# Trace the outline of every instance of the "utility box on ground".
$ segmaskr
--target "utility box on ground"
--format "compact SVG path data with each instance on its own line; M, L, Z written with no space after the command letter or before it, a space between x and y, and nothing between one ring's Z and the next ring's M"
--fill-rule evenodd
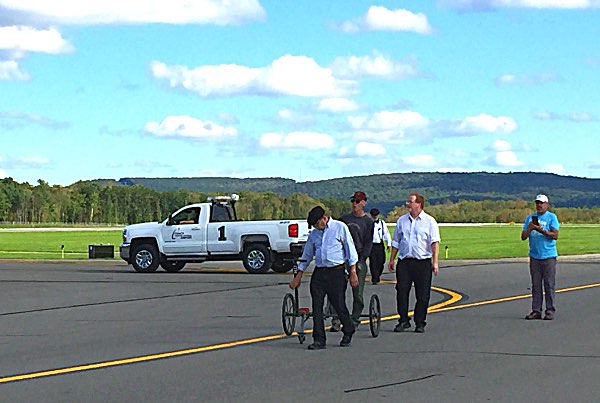
M105 258L109 258L114 259L114 245L110 244L93 244L95 245L90 245L88 250L89 254L89 259Z

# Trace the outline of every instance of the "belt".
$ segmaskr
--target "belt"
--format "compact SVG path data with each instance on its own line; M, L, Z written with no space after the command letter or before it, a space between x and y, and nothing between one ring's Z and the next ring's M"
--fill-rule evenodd
M317 266L316 269L337 269L344 268L345 266L345 264L338 264L340 265L330 266Z
M417 262L430 261L431 259L431 257L423 259L420 259L407 257L406 258L400 259L398 260L407 261L419 261Z

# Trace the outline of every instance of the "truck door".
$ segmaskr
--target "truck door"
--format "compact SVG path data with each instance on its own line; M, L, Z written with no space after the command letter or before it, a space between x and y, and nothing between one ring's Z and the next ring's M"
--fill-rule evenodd
M234 219L231 208L227 205L216 203L212 205L210 220L207 229L207 239L208 249L211 253L218 254L227 254L239 252L235 240L238 234L233 232L235 230L235 226L233 222Z
M206 254L206 237L204 228L199 222L200 215L201 211L201 207L190 207L176 213L172 218L171 222L163 227L164 253L171 255L175 254L190 255Z

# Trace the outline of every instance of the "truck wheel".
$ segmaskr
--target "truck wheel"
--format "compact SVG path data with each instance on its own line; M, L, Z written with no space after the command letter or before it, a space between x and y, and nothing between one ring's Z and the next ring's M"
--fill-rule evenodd
M275 272L280 273L285 273L289 271L293 268L293 262L289 260L277 259L272 263L271 269Z
M165 271L170 272L177 272L183 269L186 264L186 262L176 261L164 261L160 263L160 265Z
M266 273L271 267L271 256L270 252L266 246L262 244L255 243L247 246L244 250L242 258L244 267L249 273L254 274L259 274Z
M158 250L154 245L148 244L140 244L135 247L133 251L133 258L131 262L132 266L137 272L148 273L156 271L158 267L159 263Z

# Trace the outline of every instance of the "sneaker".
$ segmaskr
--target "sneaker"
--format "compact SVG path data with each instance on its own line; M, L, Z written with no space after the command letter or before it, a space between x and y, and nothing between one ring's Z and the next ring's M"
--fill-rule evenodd
M308 350L317 350L326 349L326 345L323 343L314 342L308 346Z
M351 345L352 335L353 334L345 334L342 339L340 343L340 347L348 347Z
M543 319L546 320L553 320L554 316L554 312L552 311L546 311L545 315Z
M541 313L537 311L533 311L526 315L525 318L527 320L531 320L542 319Z
M404 332L405 330L410 328L411 326L410 322L401 322L397 324L393 330L395 332Z
M425 331L425 327L422 325L417 325L415 329L415 333L424 333Z
M341 323L337 321L332 321L332 324L329 330L331 332L337 332L341 331Z

